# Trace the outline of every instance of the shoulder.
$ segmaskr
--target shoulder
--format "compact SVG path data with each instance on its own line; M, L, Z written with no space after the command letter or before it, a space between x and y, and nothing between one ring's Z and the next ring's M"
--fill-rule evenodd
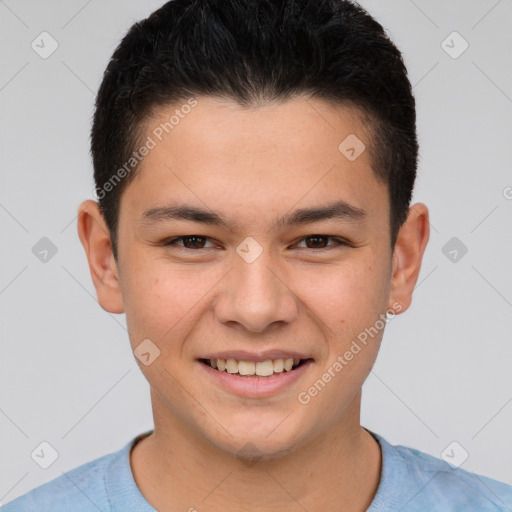
M107 512L111 510L108 501L105 479L107 468L126 448L126 446L118 451L101 457L64 473L60 476L32 490L1 508L1 512L29 512L33 511L44 512L84 512L94 510L100 510Z
M512 486L449 464L441 459L415 449L400 445L392 445L381 436L372 433L381 446L383 457L383 465L380 484L376 497L384 501L388 500L403 507L403 512L413 512L426 510L495 512L512 509Z

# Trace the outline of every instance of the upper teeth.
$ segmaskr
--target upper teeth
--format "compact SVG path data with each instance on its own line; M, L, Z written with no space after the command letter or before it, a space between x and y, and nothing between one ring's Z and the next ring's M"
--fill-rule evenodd
M221 371L226 371L231 374L239 373L241 375L248 375L269 376L275 373L283 372L283 370L289 371L300 363L300 358L289 358L285 359L277 359L258 362L250 361L238 361L234 359L210 359L209 361L211 366Z

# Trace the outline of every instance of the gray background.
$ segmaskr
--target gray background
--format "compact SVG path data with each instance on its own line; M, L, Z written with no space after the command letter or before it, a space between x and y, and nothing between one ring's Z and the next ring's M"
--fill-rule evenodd
M149 390L130 349L123 315L109 315L98 305L84 253L76 232L76 213L79 202L93 196L92 168L89 155L89 133L94 95L113 50L132 23L150 14L162 1L45 1L0 0L0 149L1 161L0 216L2 239L0 287L0 503L8 501L78 465L122 448L134 435L152 428ZM379 358L365 385L362 423L395 444L409 445L439 457L450 443L458 441L450 455L460 459L466 450L469 455L461 467L512 484L512 343L510 332L512 317L512 187L511 144L512 112L512 2L508 0L456 1L368 0L361 3L383 24L404 55L417 101L420 165L415 200L424 202L430 207L432 231L411 309L388 324ZM31 453L45 440L59 452L59 458L45 471L31 459ZM41 58L30 45L46 30L60 45L48 59ZM31 250L45 236L58 248L42 262ZM464 41L453 37L442 43L455 30L470 46L456 59ZM457 236L456 246L443 246ZM462 243L468 251L462 256Z

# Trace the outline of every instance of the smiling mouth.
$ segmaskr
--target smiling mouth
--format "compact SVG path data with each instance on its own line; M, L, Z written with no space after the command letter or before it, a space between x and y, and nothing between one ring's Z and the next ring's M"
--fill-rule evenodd
M241 361L233 359L199 359L202 363L218 371L238 376L251 378L252 377L267 378L276 376L283 373L287 373L293 371L307 362L312 361L312 359L289 358L285 359L277 359L257 362L251 361Z

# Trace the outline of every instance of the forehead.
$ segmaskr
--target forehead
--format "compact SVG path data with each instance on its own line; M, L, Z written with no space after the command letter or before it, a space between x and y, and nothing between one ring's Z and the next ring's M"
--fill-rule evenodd
M376 195L387 196L385 188L376 178L371 166L369 129L357 109L344 105L334 105L318 99L299 98L285 102L246 107L231 101L208 97L195 97L195 106L184 108L190 101L157 108L144 122L142 142L151 140L152 148L141 162L135 178L129 185L125 193L131 209L142 216L148 209L162 207L170 202L191 204L220 212L239 208L240 216L254 210L271 209L275 212L289 210L295 205L304 207L319 204L332 204L337 200L342 200L358 209L365 210L375 204Z
M357 107L346 104L334 103L316 98L300 97L283 102L268 102L260 105L242 106L234 101L215 97L200 96L193 99L193 107L191 99L171 105L154 108L150 116L146 118L142 126L143 138L150 135L158 145L180 144L182 153L191 148L196 149L200 143L202 151L196 155L216 153L218 157L228 148L230 156L268 155L277 151L288 158L299 155L307 151L314 157L323 152L339 153L339 144L349 136L356 136L369 147L370 121L369 116ZM363 160L369 155L364 153ZM238 146L238 152L233 152Z

